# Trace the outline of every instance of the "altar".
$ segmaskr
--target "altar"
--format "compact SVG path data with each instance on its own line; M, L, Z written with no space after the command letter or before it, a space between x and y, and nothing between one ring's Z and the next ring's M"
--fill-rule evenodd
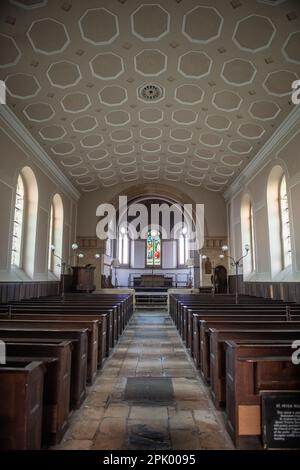
M148 274L144 275L134 276L133 280L133 284L134 288L165 288L169 288L173 286L173 278L168 276L155 274Z

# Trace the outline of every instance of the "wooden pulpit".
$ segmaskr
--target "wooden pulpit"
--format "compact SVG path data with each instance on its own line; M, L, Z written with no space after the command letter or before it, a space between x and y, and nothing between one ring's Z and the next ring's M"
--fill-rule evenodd
M94 281L94 277L95 267L93 266L75 266L77 267L72 267L73 271L73 291L82 292L91 292L95 290L96 288Z

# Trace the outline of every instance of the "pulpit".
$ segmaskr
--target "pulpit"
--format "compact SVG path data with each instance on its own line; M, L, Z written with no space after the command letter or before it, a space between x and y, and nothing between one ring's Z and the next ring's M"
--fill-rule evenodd
M94 277L95 267L90 265L86 266L80 266L72 267L73 271L73 289L72 289L74 292L79 291L90 292L95 291L96 287L94 283Z

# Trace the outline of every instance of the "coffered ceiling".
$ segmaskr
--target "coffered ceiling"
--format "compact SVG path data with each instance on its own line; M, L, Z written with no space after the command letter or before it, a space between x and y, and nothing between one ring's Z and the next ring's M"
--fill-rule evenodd
M223 192L273 134L292 108L290 84L300 76L300 3L295 0L156 0L1 0L0 12L0 78L7 83L8 105L46 152L81 191L86 192L127 183L150 182L186 185Z

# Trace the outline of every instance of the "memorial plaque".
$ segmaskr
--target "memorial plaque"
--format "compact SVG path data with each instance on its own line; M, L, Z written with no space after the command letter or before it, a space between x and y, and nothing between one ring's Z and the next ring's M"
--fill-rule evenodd
M265 448L274 449L300 449L300 392L296 391L297 392L262 392L262 417L263 443Z

